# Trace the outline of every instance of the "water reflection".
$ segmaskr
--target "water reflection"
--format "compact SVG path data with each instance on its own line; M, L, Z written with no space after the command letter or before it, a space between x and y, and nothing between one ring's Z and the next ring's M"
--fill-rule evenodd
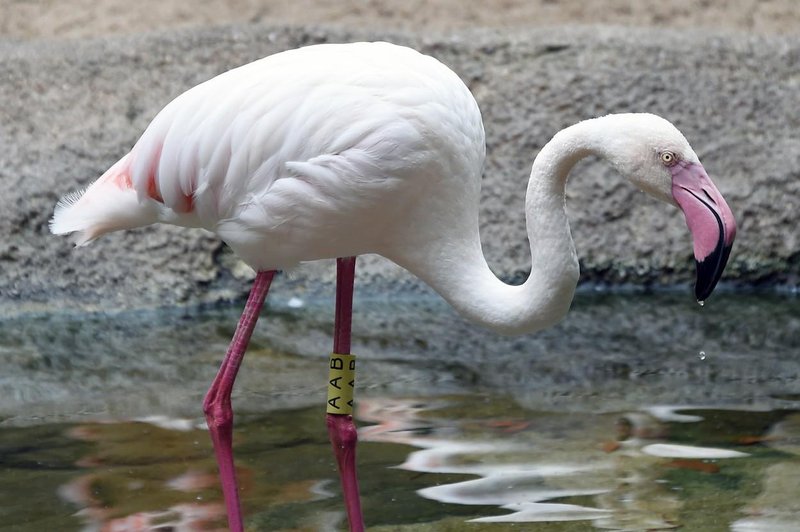
M800 485L800 462L797 458L800 454L800 413L792 413L781 421L773 425L760 439L761 443L794 459L784 460L779 463L769 465L763 472L762 488L755 498L744 506L744 513L748 516L734 522L730 529L735 532L749 532L766 530L780 532L790 532L797 529L800 512L800 501L797 496Z
M619 415L571 415L567 417L550 412L531 412L526 423L516 420L470 418L465 405L449 405L441 401L426 408L420 400L372 399L361 403L360 418L375 424L360 431L365 441L401 443L417 448L397 467L417 472L467 475L473 478L434 485L417 491L421 496L448 504L499 506L505 513L475 518L471 522L510 523L590 521L595 528L611 530L664 530L684 526L687 503L681 478L728 480L752 475L743 473L755 467L769 485L783 465L774 464L761 471L754 460L742 467L732 462L765 453L763 448L751 449L753 443L796 445L798 441L784 435L786 425L794 428L794 413L771 427L763 436L761 416L779 418L788 413L739 410L718 411L688 407L655 407ZM794 508L770 508L763 503L751 503L737 510L754 516L733 522L734 530L781 530L782 524L796 523L800 510L793 496L782 497L782 504L792 500ZM790 476L798 465L790 460L783 488L794 495L800 481ZM702 495L706 503L731 496L718 486ZM739 423L728 426L718 422L732 415L740 417ZM769 487L755 499L771 499ZM441 416L454 408L460 414L454 418ZM729 442L725 448L702 444ZM685 441L685 432L694 433L694 440ZM736 518L717 514L720 520ZM498 431L497 426L515 429ZM780 513L789 521L779 521ZM687 423L698 426L687 430Z
M75 466L85 471L59 487L58 495L78 509L77 514L86 530L118 531L151 530L198 530L223 529L226 521L225 507L217 493L218 479L208 455L207 434L193 427L190 421L159 418L153 422L97 423L74 426L64 432L67 437L89 443L90 452L75 459Z
M357 408L362 440L359 463L367 520L375 530L439 530L469 522L472 530L503 530L514 524L536 522L536 530L556 531L596 529L619 530L792 530L800 516L796 495L800 470L800 411L784 410L655 407L620 413L569 413L526 409L507 396L487 394L404 398L365 395ZM55 426L4 427L1 433L0 518L15 530L224 530L225 514L206 428L190 420L158 418L145 421L96 422ZM322 409L315 407L239 417L234 439L246 521L252 530L342 530L345 525L335 468L325 433ZM571 522L584 528L568 528Z
M367 521L373 530L460 530L468 520L470 530L497 530L527 521L544 531L668 529L679 525L687 530L790 530L800 518L800 505L793 496L800 488L800 361L800 299L725 295L725 305L688 306L684 296L581 296L565 324L532 337L504 338L475 330L437 301L356 301L354 348L361 356L358 399L362 441L359 464ZM17 530L131 530L160 527L202 531L225 526L212 449L202 422L200 403L235 325L238 307L105 316L92 314L19 316L0 320L0 397L0 522ZM234 396L237 414L235 445L246 519L253 530L341 530L344 523L336 473L322 418L327 353L332 325L330 308L305 299L303 307L277 297L257 331Z
M509 393L528 408L624 410L638 404L790 404L800 396L800 298L725 295L702 309L682 295L583 295L577 298L567 319L557 327L522 337L503 337L485 332L463 321L439 299L356 300L354 323L354 350L361 355L360 388L393 396L470 393L476 391ZM237 321L240 305L223 308L121 313L116 316L82 313L21 316L0 319L0 356L4 364L0 380L0 417L15 425L100 418L137 418L153 414L195 419L207 385L212 380ZM324 399L325 365L332 329L331 300L307 300L302 308L294 308L276 293L256 331L236 392L238 407L251 412L310 406Z

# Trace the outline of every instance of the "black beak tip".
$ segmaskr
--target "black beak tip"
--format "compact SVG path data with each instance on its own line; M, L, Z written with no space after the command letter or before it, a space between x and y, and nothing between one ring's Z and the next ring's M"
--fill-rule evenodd
M698 278L695 285L695 297L698 302L704 302L710 296L714 289L716 285L716 281L712 282L702 282L698 274ZM698 273L702 267L700 262L697 265Z
M696 261L697 273L695 288L695 294L697 301L702 302L709 298L722 275L730 254L732 246L720 246L712 253L702 261Z

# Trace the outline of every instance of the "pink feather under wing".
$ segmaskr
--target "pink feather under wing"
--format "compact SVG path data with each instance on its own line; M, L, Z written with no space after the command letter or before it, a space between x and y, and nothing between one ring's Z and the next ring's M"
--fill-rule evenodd
M75 245L85 245L103 234L113 231L146 225L157 221L158 215L152 202L143 203L138 200L132 175L132 158L130 153L124 156L83 192L65 195L56 206L53 217L50 222L50 229L55 234L75 233Z

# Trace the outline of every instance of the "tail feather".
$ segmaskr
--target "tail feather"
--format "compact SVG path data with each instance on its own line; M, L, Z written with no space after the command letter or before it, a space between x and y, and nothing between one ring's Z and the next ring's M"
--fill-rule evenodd
M53 215L49 222L49 228L52 234L60 235L76 232L75 241L76 246L83 246L90 242L93 238L87 238L86 231L89 225L85 219L80 216L80 207L75 207L86 192L89 187L80 190L67 193L56 204Z
M53 234L62 234L75 233L74 240L76 246L83 246L108 232L151 224L158 220L158 210L154 201L146 200L140 202L136 192L132 186L129 174L129 155L126 155L90 186L81 191L71 192L62 197L57 204L49 224L50 230Z

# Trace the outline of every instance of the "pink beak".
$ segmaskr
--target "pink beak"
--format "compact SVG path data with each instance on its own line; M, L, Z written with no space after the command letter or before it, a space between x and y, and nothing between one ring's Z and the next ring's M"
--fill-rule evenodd
M709 177L701 164L695 163L679 162L671 167L672 179L672 195L684 213L687 224L693 239L693 247L697 270L697 277L695 287L695 294L698 301L703 301L710 296L721 276L728 259L736 232L736 223L731 210L719 191Z

